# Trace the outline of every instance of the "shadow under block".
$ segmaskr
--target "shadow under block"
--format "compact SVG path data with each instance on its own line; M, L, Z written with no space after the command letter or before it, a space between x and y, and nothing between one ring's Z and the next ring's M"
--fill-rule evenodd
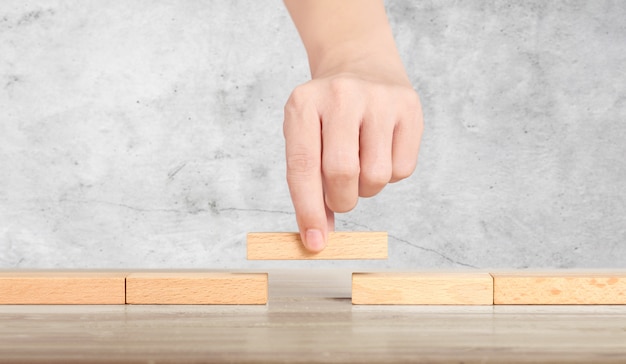
M384 273L352 273L352 303L356 305L493 305L493 281L491 275L487 273L456 273L422 272L388 272Z
M233 273L211 272L142 272L129 274L126 279L126 303L131 304L223 304L227 305L236 304L248 305L257 304L266 304L268 299L268 273Z
M570 304L574 305L593 304L626 304L626 272L609 272L605 273L597 272L520 272L516 273L492 273L494 280L494 303L502 305L513 305L517 304L532 305Z
M36 305L43 304L77 304L81 305L94 304L125 304L125 273L117 272L63 271L18 271L4 272L0 271L0 304L32 304Z
M387 232L329 232L327 247L319 253L311 253L304 248L299 233L248 233L247 238L247 260L329 260L368 259L387 259L388 253Z

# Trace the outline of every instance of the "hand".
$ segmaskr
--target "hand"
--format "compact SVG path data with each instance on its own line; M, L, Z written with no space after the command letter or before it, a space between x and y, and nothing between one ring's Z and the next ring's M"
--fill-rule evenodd
M371 197L380 192L388 183L398 181L409 176L415 169L423 126L421 107L418 95L404 78L368 74L340 73L317 78L297 87L292 93L285 107L284 132L286 144L287 179L302 240L309 251L316 252L323 250L326 244L328 232L334 230L334 212L346 212L354 208L359 197Z
M318 252L324 249L329 231L334 229L334 212L346 212L355 207L359 196L366 197L375 196L388 182L396 182L410 175L415 168L423 126L420 101L412 87L395 44L382 0L284 0L307 51L312 80L295 88L285 107L284 134L286 141L287 178L302 240L308 250Z

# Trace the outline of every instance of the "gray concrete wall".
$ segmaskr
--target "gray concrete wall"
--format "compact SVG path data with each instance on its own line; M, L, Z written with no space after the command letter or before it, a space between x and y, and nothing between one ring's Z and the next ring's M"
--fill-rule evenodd
M420 268L626 267L626 1L387 1L387 6L400 51L424 106L426 128L418 168L412 178L386 188L378 197L360 201L355 211L337 217L339 230L387 230L390 235L390 260L382 262L245 262L245 234L249 231L292 231L297 229L284 176L282 107L293 86L308 80L306 56L287 13L280 1L5 1L0 2L0 268L289 268L293 267Z

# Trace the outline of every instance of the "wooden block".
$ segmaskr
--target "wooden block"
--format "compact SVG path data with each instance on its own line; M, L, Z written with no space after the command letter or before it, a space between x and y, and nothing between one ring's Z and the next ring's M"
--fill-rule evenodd
M266 304L268 299L268 273L234 273L212 272L193 272L144 272L128 274L126 281L126 303L131 304L254 304Z
M399 272L388 272L384 273L352 273L352 303L358 305L372 305L376 304L395 305L493 305L493 281L491 276L487 273Z
M558 304L572 304L576 305L589 304L626 304L626 272L530 272L492 273L494 280L494 304L524 304L528 305L537 304L545 305Z
M320 260L375 259L388 259L387 232L330 232L327 247L319 253L308 252L303 246L299 233L248 233L247 238L247 260Z
M125 304L125 273L117 272L73 271L0 271L0 304L121 304Z

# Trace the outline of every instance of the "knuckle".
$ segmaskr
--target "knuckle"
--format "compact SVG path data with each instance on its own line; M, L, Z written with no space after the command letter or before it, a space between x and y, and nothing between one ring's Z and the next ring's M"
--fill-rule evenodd
M391 181L398 181L409 177L414 171L416 166L415 162L410 161L406 161L398 162L394 164Z
M341 206L334 210L334 212L341 213L346 213L352 210L356 207L357 203L356 201L349 204L350 205Z
M331 91L335 94L344 94L351 91L353 88L354 81L344 77L336 77L329 80L328 86Z
M385 187L383 186L369 186L365 187L361 187L359 190L359 196L364 197L372 197L376 195L378 193Z
M334 212L339 213L343 213L348 212L354 209L358 202L358 196L354 198L350 199L345 199L345 198L340 201L336 201L332 199L327 196L326 203L330 209Z
M376 169L365 170L361 172L359 184L359 192L360 196L365 197L371 197L375 195L383 189L392 179L392 175L391 168L385 169L380 168Z
M293 136L301 134L300 130L303 125L312 121L311 116L317 114L316 107L315 93L309 84L304 84L296 87L291 94L284 106L283 132L283 136L287 137L289 135Z
M290 153L286 156L287 172L287 179L290 181L295 181L312 177L317 173L319 173L320 168L318 159L317 159L309 153L303 150L300 150L295 152Z
M391 178L392 173L390 168L384 168L378 167L380 168L372 168L363 170L360 177L363 182L367 185L377 187L381 187L387 184Z
M323 167L323 172L325 179L328 182L334 184L343 184L348 182L353 181L359 177L360 172L360 168L358 164L354 163L338 161L334 161L330 163L326 163Z
M406 90L406 96L405 96L407 104L408 105L412 108L421 108L421 104L419 95L418 94L415 90L408 88Z
M422 108L420 99L418 94L413 89L408 89L404 104L405 106L405 114L407 115L417 123L420 124L422 123Z
M288 99L284 107L285 116L286 115L297 113L311 105L313 93L312 93L308 84L304 84L298 86L293 90Z
M329 100L335 108L341 109L348 105L352 107L359 105L363 95L363 88L359 85L357 81L344 77L337 77L329 80L327 84L327 92L330 98Z

